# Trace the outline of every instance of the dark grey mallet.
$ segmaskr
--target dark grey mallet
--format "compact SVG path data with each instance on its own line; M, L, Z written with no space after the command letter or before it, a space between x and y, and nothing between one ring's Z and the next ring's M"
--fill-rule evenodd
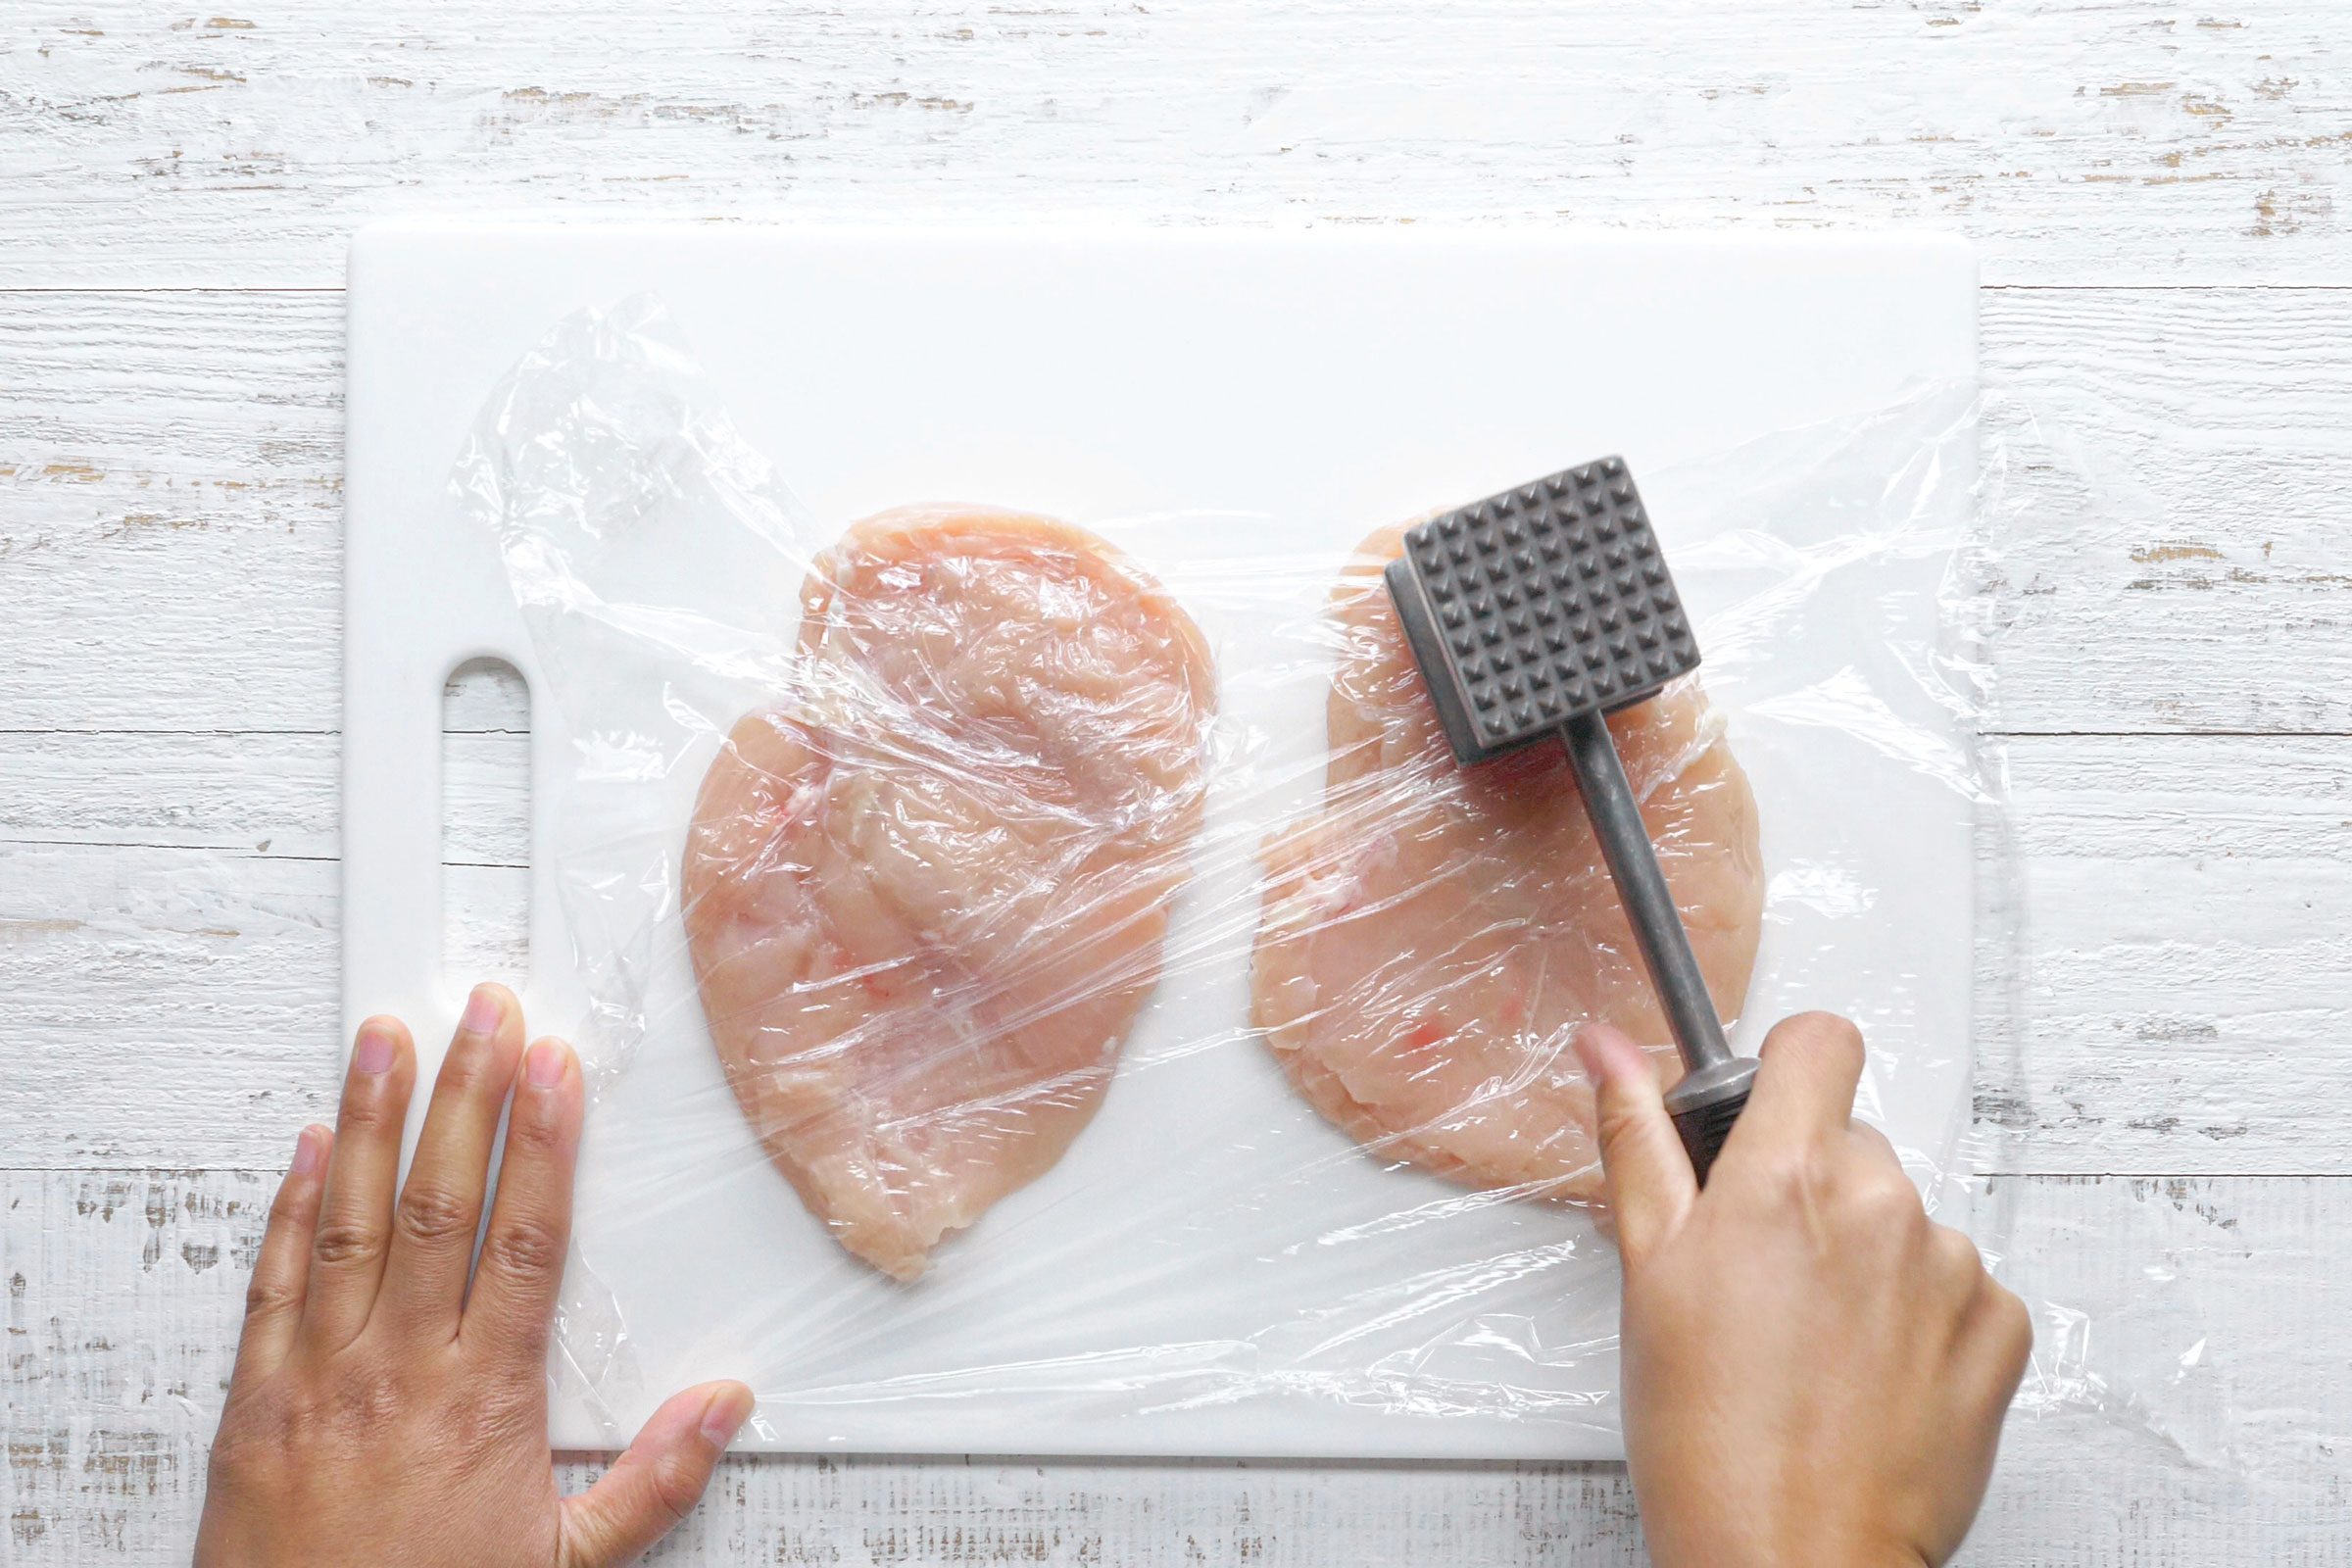
M1732 1054L1603 716L1643 700L1700 663L1699 651L1632 478L1621 459L1613 457L1559 472L1443 514L1406 532L1404 555L1386 568L1387 584L1458 762L1473 765L1555 735L1561 740L1687 1070L1666 1101L1701 1182L1749 1095L1756 1063Z

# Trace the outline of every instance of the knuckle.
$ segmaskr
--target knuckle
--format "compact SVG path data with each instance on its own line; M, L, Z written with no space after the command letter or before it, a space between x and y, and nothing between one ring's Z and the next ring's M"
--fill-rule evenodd
M561 1269L567 1240L560 1228L537 1219L510 1218L495 1225L484 1240L481 1266L517 1278L539 1278Z
M2033 1345L2032 1313L2017 1295L1996 1283L1992 1283L1990 1307L1997 1342L2005 1353L2011 1366L2021 1370Z
M315 1200L298 1191L299 1184L290 1180L281 1183L270 1203L268 1215L267 1229L272 1231L300 1223L305 1212Z
M536 1381L519 1383L496 1378L477 1380L450 1410L451 1434L460 1452L490 1449L521 1432L544 1429L543 1395Z
M1864 1054L1863 1038L1857 1026L1844 1017L1824 1011L1798 1013L1785 1021L1772 1032L1784 1037L1788 1046L1802 1053L1834 1061L1858 1061Z
M1932 1247L1939 1263L1960 1280L1973 1286L1984 1274L1982 1255L1974 1241L1962 1232L1947 1226L1933 1226Z
M1761 1155L1752 1162L1750 1175L1751 1185L1778 1201L1803 1203L1815 1197L1823 1186L1816 1162L1799 1150L1783 1148Z
M295 1447L292 1415L284 1401L270 1395L233 1399L225 1410L212 1446L210 1464L214 1473L249 1480L272 1472L287 1463Z
M1852 1200L1859 1213L1871 1224L1890 1228L1926 1223L1924 1206L1918 1194L1900 1173L1885 1175L1873 1175L1854 1184Z
M1798 1146L1778 1149L1764 1164L1765 1177L1778 1197L1808 1206L1831 1206L1841 1196L1838 1163L1818 1148Z
M469 1242L478 1217L476 1204L451 1190L437 1185L412 1183L403 1192L396 1210L396 1221L404 1238L426 1248L444 1248L462 1239Z
M356 1087L347 1093L338 1109L337 1134L339 1139L359 1135L366 1136L396 1132L405 1117L405 1104L395 1105L392 1096L371 1084Z
M265 1318L289 1312L300 1306L303 1297L300 1293L281 1280L256 1275L248 1283L244 1299L245 1314L249 1318Z
M1847 1135L1855 1152L1865 1160L1897 1170L1901 1169L1901 1157L1892 1143L1882 1130L1864 1121L1852 1120L1847 1125Z
M318 1419L336 1438L346 1440L391 1431L412 1406L400 1378L392 1368L372 1359L361 1359L348 1366L336 1381Z
M535 1158L549 1158L560 1149L563 1139L563 1130L556 1119L537 1108L527 1109L518 1103L514 1113L511 1116L507 1136L507 1144L511 1153L518 1152Z
M384 1250L384 1239L374 1228L359 1221L335 1220L321 1225L314 1237L313 1253L317 1263L331 1267L365 1264L378 1260Z
M699 1501L703 1489L702 1478L695 1467L681 1457L669 1456L657 1462L651 1476L652 1490L661 1507L672 1525L683 1521Z
M259 1492L273 1490L270 1483L291 1464L287 1446L283 1443L242 1432L234 1432L224 1427L216 1437L209 1456L209 1472L216 1486L224 1481L237 1488Z
M1622 1097L1604 1093L1595 1102L1595 1135L1599 1147L1605 1151L1620 1147L1635 1130L1640 1119L1637 1109Z

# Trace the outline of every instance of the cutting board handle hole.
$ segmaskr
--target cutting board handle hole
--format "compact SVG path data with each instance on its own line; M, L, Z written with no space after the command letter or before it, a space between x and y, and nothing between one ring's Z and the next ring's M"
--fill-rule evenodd
M529 962L531 775L530 702L527 684L514 665L495 657L466 660L450 672L442 693L441 857L443 869L442 956L445 977L459 993L482 980L497 980L520 991L527 981Z

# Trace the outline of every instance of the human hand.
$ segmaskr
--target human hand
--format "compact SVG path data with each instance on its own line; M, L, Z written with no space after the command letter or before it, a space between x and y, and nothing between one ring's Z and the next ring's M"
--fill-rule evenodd
M1861 1035L1846 1020L1816 1012L1786 1020L1767 1036L1752 1095L1701 1192L1664 1105L1654 1063L1621 1031L1589 1026L1577 1043L1596 1087L1600 1145L1623 1261L1623 1358L1627 1447L1652 1560L1663 1568L1942 1564L1958 1547L1984 1494L2004 1413L2031 1350L2031 1323L2021 1300L1990 1279L1966 1236L1931 1222L1886 1138L1849 1115L1865 1058Z
M579 1063L564 1042L544 1038L524 1053L520 1006L502 987L475 990L441 1069L409 1177L395 1198L403 1124L416 1073L412 1039L397 1019L371 1018L359 1032L333 1135L316 1125L302 1133L257 1256L236 1362L217 1438L194 1559L196 1568L359 1565L381 1568L606 1568L633 1560L690 1511L754 1400L743 1384L722 1382L686 1390L661 1407L604 1478L581 1496L558 1495L548 1444L544 1360L568 1240L573 1173L585 1102ZM468 1285L497 1123L513 1091L496 1200Z

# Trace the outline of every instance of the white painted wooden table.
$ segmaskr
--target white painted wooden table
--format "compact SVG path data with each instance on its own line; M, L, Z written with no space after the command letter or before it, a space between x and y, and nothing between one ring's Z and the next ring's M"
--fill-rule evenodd
M0 19L0 1278L6 1285L2 1560L39 1563L183 1561L248 1263L294 1130L330 1113L335 1073L340 283L344 235L364 218L409 212L1007 219L1042 212L1185 222L1414 221L1959 226L1983 245L1987 380L2036 395L2146 491L2147 504L2011 538L1998 594L1998 655L2027 901L2022 1074L1980 1086L1978 1114L2016 1133L2001 1180L2021 1289L2093 1314L2100 1357L2174 1371L2016 1418L1972 1563L2352 1561L2352 12L2335 0L2171 7L2134 0L1658 0L1654 3L843 0L836 5L312 2L216 16L125 0L15 0ZM738 1460L662 1560L676 1563L1510 1564L1639 1561L1641 1537L1620 1469ZM509 698L489 684L452 703L453 790L474 833L452 841L466 950L490 964L518 885ZM2079 1341L2055 1310L2043 1322L2044 1372L2063 1380Z

